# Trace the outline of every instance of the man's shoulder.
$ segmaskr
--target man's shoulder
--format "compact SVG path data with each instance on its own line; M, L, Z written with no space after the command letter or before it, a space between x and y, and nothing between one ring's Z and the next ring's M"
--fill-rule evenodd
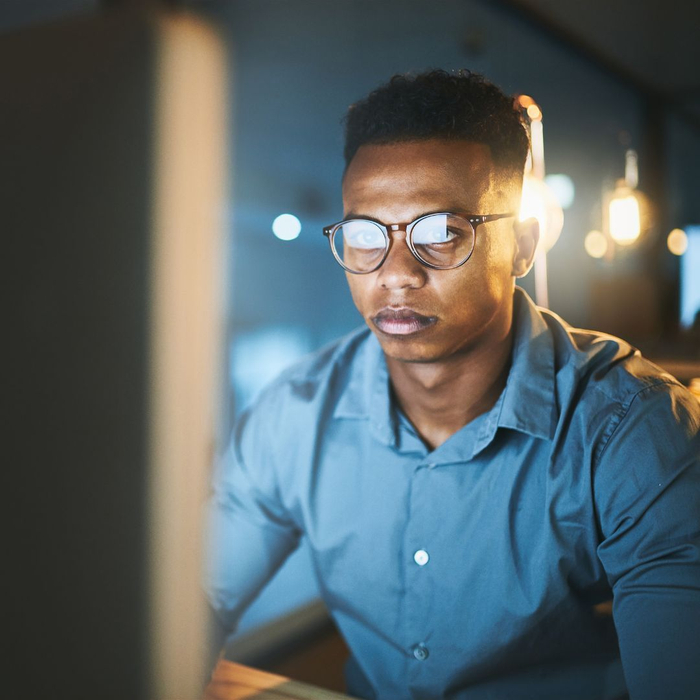
M345 387L358 372L367 359L366 355L372 336L367 326L356 329L343 337L300 359L281 372L260 394L253 406L284 404L286 409L296 406L324 403L342 393Z
M505 403L511 424L521 426L538 434L548 432L549 436L576 437L587 443L609 435L610 431L628 412L632 405L647 404L651 412L669 412L669 406L680 400L691 416L699 406L694 398L671 374L642 356L639 350L621 338L602 332L573 327L553 312L536 306L523 292L517 299L517 321L514 353L512 397ZM549 421L549 431L542 428ZM527 412L523 407L523 401L528 407Z
M593 330L572 327L554 314L545 311L543 315L552 335L553 341L557 382L583 399L594 394L601 400L617 404L627 405L638 397L671 391L678 387L684 389L675 377L642 355L640 351L625 340L609 334Z
M655 489L664 475L692 463L691 455L700 448L700 403L675 377L643 356L640 351L624 340L605 333L572 327L553 314L540 309L540 313L547 326L552 348L555 397L553 406L555 418L553 434L560 454L581 456L580 464L591 466L596 476L596 498L603 498L619 488L619 481L632 478L640 489Z

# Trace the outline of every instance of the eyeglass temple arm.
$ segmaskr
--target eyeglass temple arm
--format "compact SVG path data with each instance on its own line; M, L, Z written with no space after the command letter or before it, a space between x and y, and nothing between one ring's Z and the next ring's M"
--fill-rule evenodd
M473 225L477 225L510 217L515 216L514 212L508 212L508 213L485 215L475 216L468 217L468 219Z

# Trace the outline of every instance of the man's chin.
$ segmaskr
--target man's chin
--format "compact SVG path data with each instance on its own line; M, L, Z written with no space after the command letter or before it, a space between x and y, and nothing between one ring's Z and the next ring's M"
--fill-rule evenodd
M390 358L395 361L410 363L430 363L437 362L444 358L440 348L436 346L436 344L405 336L395 337L388 337L384 334L378 333L374 333L378 340L386 357Z

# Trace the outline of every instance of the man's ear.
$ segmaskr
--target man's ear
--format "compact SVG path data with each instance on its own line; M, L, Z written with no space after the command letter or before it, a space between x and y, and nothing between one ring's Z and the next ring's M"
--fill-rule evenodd
M538 220L533 217L522 221L516 221L514 224L515 244L516 243L512 267L512 275L517 278L524 277L532 267L540 235L539 224Z

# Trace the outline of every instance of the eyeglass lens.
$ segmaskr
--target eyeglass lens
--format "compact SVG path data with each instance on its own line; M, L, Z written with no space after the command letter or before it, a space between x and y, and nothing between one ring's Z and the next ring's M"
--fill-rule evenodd
M423 262L431 266L448 269L460 265L471 255L474 245L474 229L469 221L458 216L449 214L433 214L418 219L409 230L416 256ZM335 254L347 269L356 272L371 272L380 265L389 245L389 241L381 226L371 221L358 219L345 222L336 230L332 241Z

